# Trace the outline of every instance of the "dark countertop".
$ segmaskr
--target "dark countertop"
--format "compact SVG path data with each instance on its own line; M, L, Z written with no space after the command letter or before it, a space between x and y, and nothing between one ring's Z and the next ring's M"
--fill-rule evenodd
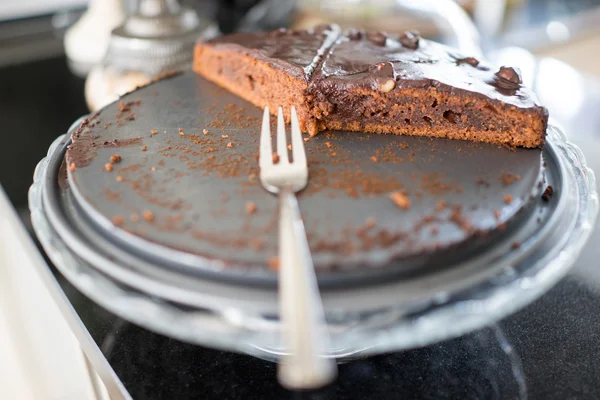
M275 365L252 357L198 347L155 334L115 317L86 299L66 282L61 284L104 355L134 399L202 398L207 399L259 399L263 398L352 399L420 398L425 399L591 399L600 398L600 386L597 379L600 373L600 322L596 317L600 311L600 290L592 288L574 274L560 283L540 300L505 320L462 337L419 349L372 357L340 365L340 377L334 385L319 391L300 393L286 391L277 384Z
M84 98L84 81L74 76L69 72L64 56L61 56L24 64L0 68L0 120L5 144L0 149L0 183L17 209L27 208L27 191L32 182L33 171L39 160L45 156L50 145L57 136L67 131L71 123L88 112Z

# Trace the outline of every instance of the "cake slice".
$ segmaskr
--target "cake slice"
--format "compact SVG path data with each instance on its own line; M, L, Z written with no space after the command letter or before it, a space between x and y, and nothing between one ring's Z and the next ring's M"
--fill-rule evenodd
M336 25L301 31L281 29L270 33L249 33L229 35L196 44L193 68L199 74L260 107L269 106L274 114L280 105L288 112L291 105L296 106L302 130L313 135L324 130L342 130L462 139L525 147L540 147L544 143L548 114L531 91L523 86L518 70L510 67L494 68L483 61L464 55L446 46L422 38L412 31L399 36L356 30L340 31Z

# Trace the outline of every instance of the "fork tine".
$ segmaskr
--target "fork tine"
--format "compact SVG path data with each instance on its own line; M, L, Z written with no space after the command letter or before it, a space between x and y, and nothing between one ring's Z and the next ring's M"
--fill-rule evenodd
M260 169L270 166L272 163L272 146L271 142L270 121L270 116L269 109L267 106L264 110L260 141L259 162Z
M303 140L301 133L298 119L295 107L291 106L291 136L292 148L293 160L294 164L298 163L300 165L306 166L307 164L306 157Z
M285 164L289 163L285 126L282 107L279 107L278 112L277 137L277 152L280 159L279 164Z

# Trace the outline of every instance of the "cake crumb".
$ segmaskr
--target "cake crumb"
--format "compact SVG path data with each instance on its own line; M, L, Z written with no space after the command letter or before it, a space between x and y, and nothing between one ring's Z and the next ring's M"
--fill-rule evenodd
M411 206L410 200L406 195L399 191L395 191L397 192L392 192L390 195L391 200L396 204L396 206L402 209L409 209Z
M292 151L290 150L292 150L292 145L290 144L287 145L288 150Z
M226 147L228 148L232 148L233 147L233 143L230 141L231 142L227 143Z
M331 142L327 141L328 142L325 142L326 147L331 148L333 145L332 146Z
M154 221L155 217L153 213L151 211L147 210L146 210L144 211L143 211L142 215L144 219L144 220L149 222Z
M467 218L466 219L462 213L461 206L456 206L453 211L450 217L450 221L454 222L464 232L467 233L471 232L472 227L471 226Z
M306 142L308 142L310 139L310 137L305 137L304 140Z
M113 168L112 164L108 163L105 164L105 169L107 172L111 172L113 169Z
M256 238L250 241L250 245L256 250L260 250L264 248L264 242L260 239Z
M70 171L74 171L76 170L76 166L74 162L73 162L69 164L69 169Z
M253 214L256 212L257 208L256 204L253 202L248 202L246 205L246 212L249 214Z
M505 194L503 199L506 204L508 204L512 203L513 199L513 196L509 194Z
M120 226L124 224L125 220L122 216L118 215L112 218L112 223L117 226Z
M145 145L141 147L141 151L146 151L147 149L147 145Z
M156 169L154 166L149 169L153 172L157 171L156 170Z
M273 164L278 164L280 160L280 159L279 155L275 152L272 154L272 158Z
M109 160L111 164L112 163L117 163L121 161L122 161L122 157L118 154L115 154L111 156Z
M476 181L477 184L479 185L488 186L488 187L490 186L489 182L488 182L482 178L478 178Z
M185 136L185 134L182 130L181 132L180 130L179 135L181 137Z
M207 129L203 129L202 131L204 135L208 135L208 133L209 133Z
M374 156L371 156L370 159L373 163L377 163L378 161L378 157Z
M224 139L229 137L227 136L229 135L221 135L221 138L225 138Z
M125 179L121 176L119 174L116 178L117 183L118 182L121 182Z
M269 268L276 271L279 270L280 265L279 258L278 256L273 256L269 258L268 263Z
M505 186L507 186L511 184L516 181L518 181L521 179L520 175L516 174L501 173L500 179Z
M445 209L446 207L446 203L442 200L438 201L436 208L437 211L441 211Z
M158 134L158 130L154 129L153 128L150 132L152 136L153 135Z
M346 193L351 197L356 199L360 196L354 187L350 187L346 189Z
M552 186L547 186L542 195L542 199L545 201L549 201L550 200L552 196L554 191Z
M119 109L121 112L125 112L130 110L130 108L125 102L121 101L119 103Z

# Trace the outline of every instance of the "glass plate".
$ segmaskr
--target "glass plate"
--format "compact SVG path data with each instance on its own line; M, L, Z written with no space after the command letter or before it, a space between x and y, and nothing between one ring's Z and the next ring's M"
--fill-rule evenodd
M486 252L464 262L429 274L362 287L326 289L322 293L334 350L326 356L343 359L421 346L460 335L503 317L538 298L567 273L589 236L598 211L598 199L593 172L587 166L580 150L569 142L558 128L550 126L544 153L547 183L555 188L555 194L549 203L542 205L513 233ZM45 158L37 166L28 198L34 229L47 254L62 274L85 295L117 315L159 333L200 345L245 353L273 361L286 350L280 346L276 291L265 287L244 286L192 277L148 263L107 242L90 240L90 226L78 214L77 205L68 189L57 185L58 174L68 139L64 134L54 142Z

